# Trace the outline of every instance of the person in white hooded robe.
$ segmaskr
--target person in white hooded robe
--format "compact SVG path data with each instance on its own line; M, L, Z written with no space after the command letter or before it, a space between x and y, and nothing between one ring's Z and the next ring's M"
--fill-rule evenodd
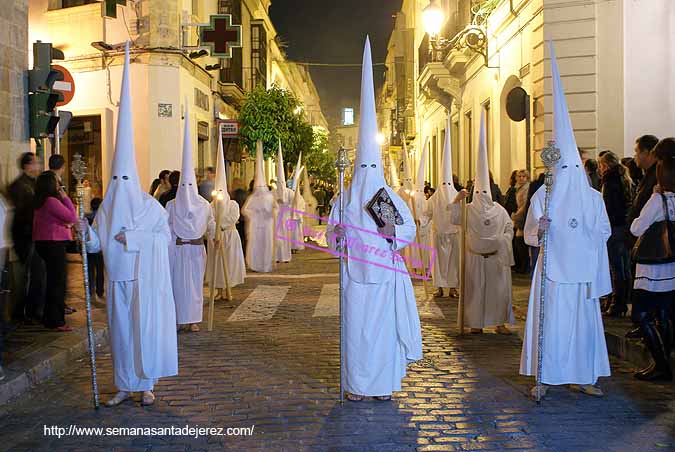
M309 179L307 168L306 167L303 176L302 195L305 202L305 211L308 215L304 216L304 223L314 229L318 224L318 219L313 217L318 216L318 200L313 195Z
M291 249L293 254L300 250L304 250L304 235L303 231L304 225L304 215L301 213L305 212L306 205L304 199L301 194L300 182L302 173L304 168L301 163L302 153L300 153L296 167L293 173L292 182L293 197L291 206L293 210L291 217L295 225L291 232Z
M406 204L385 181L379 146L376 141L377 130L370 44L367 39L364 52L361 94L359 137L351 183L344 193L344 226L339 225L339 199L333 206L327 231L329 246L335 250L338 237L344 237L355 246L347 246L347 254L344 287L344 307L343 320L344 336L343 379L348 399L355 401L362 400L364 396L373 396L383 400L390 400L392 392L401 390L401 379L405 376L407 364L422 358L422 343L420 323L412 284L404 263L391 254L399 251L415 238L415 223ZM364 206L381 188L385 189L401 216L402 221L379 228ZM379 234L392 236L391 243ZM371 249L379 249L380 255L370 253Z
M205 275L208 286L214 281L214 288L217 289L216 299L224 299L223 292L229 282L229 287L234 287L243 283L246 276L245 261L240 237L236 229L236 224L240 217L240 209L236 201L230 199L227 187L227 182L222 140L219 140L216 168L215 188L212 194L213 199L211 205L216 224L215 240L209 240ZM227 268L227 280L224 272ZM223 259L225 263L226 269L223 265Z
M169 214L169 224L173 235L169 248L173 290L176 307L176 316L177 324L194 332L199 331L199 324L203 316L203 285L206 261L206 253L203 240L205 235L211 241L215 237L215 223L212 209L208 201L199 195L194 168L189 122L189 113L186 102L182 166L180 180L175 199L167 203L166 209Z
M276 220L281 223L281 227L276 227L275 244L275 258L276 262L289 263L292 258L290 237L291 239L291 235L285 227L287 220L291 218L291 211L294 194L293 190L287 187L285 173L285 169L282 151L281 141L279 140L278 154L277 159L277 185L275 193L279 211L279 218Z
M274 195L267 187L264 170L262 141L257 141L254 190L248 197L242 208L242 215L246 216L247 240L246 261L250 269L256 272L267 273L273 271L274 261L274 230L278 207Z
M528 245L538 247L544 230L548 229L546 288L544 306L542 369L541 381L545 385L571 384L571 389L595 396L603 396L602 391L596 385L598 377L611 375L603 327L599 298L612 291L606 243L612 233L602 195L590 186L578 152L552 43L550 43L553 84L553 114L555 146L560 150L561 157L554 169L548 219L544 216L545 200L545 185L536 191L532 198L524 229L525 240ZM539 253L532 282L526 325L520 364L520 374L532 376L537 374L540 294L543 255Z
M104 199L91 226L83 219L78 227L87 231L87 249L89 253L102 252L107 272L107 311L113 366L114 383L119 392L105 405L115 406L130 398L132 392L142 391L142 405L151 405L154 401L153 387L159 378L178 375L178 359L175 310L168 253L171 236L167 214L158 201L141 189L135 158L129 72L129 42L126 46L115 146L111 176Z
M465 325L470 328L472 333L482 333L484 327L495 327L499 334L511 334L505 326L506 323L515 323L512 306L512 284L510 267L513 263L512 243L513 225L509 215L503 207L492 200L488 168L485 123L485 112L482 112L477 163L472 202L467 206L466 243L466 263L464 317ZM466 192L459 194L459 201L466 196ZM460 224L460 218L454 218L454 224Z
M428 152L428 142L425 142L419 164L414 190L411 194L409 200L411 210L416 217L419 237L419 244L431 248L431 234L432 226L431 219L428 215L427 200L424 191L424 176ZM427 249L417 246L411 248L412 252L412 268L418 270L421 274L425 274L426 270L430 268L430 260L431 254Z
M455 219L460 218L461 212L461 205L453 182L451 139L449 131L451 130L450 116L448 115L442 165L442 179L437 191L428 199L426 214L432 221L432 240L433 246L436 251L434 263L432 267L433 285L439 289L433 296L438 297L443 297L443 288L448 288L450 297L458 297L457 289L459 285L460 246L459 237L460 227L454 224Z
M291 236L292 240L291 245L293 252L297 252L299 250L304 250L304 224L306 204L301 192L300 184L301 176L305 170L304 166L301 166L294 176L293 182L294 192L292 207L293 209L291 216L293 223L293 228L291 232Z

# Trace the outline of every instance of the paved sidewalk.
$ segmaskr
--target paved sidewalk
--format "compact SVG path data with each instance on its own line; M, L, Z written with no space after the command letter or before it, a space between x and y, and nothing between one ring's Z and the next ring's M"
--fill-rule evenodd
M422 318L425 360L411 366L401 388L392 402L367 401L340 405L336 400L338 389L338 317L317 314L317 305L334 303L333 288L337 280L337 261L317 252L304 252L273 275L252 274L244 285L233 289L234 301L217 303L214 331L179 335L179 376L161 380L156 388L157 401L153 407L140 407L138 401L95 412L91 406L88 367L77 366L30 391L18 400L0 408L0 445L10 451L218 451L222 450L289 451L490 451L654 451L675 450L675 384L649 384L632 379L632 365L612 359L613 376L599 382L608 395L600 400L555 387L539 407L527 395L533 380L517 375L521 343L517 335L505 336L493 334L457 336L455 325L456 301L447 298L427 303L419 301ZM83 434L57 437L44 430L54 425L67 429L70 425L82 427L229 427L253 429L252 436L176 436ZM100 353L99 376L104 400L113 394L110 355Z

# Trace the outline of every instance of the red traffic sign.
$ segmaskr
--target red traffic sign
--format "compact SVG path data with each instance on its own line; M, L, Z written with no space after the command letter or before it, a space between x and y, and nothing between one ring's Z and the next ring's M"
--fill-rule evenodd
M73 77L69 71L64 67L57 65L52 64L51 66L52 70L60 71L63 75L63 80L54 82L53 89L62 93L64 98L64 100L57 103L56 106L59 107L63 106L67 104L73 99L75 92L75 85Z

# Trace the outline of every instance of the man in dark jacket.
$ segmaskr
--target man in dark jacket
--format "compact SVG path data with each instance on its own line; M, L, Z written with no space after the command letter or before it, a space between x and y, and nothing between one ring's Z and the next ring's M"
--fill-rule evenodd
M19 159L19 165L22 172L20 176L11 183L8 188L9 198L14 208L14 216L11 228L11 234L15 250L23 271L20 286L14 292L16 296L16 304L12 312L12 316L15 321L21 321L35 319L39 321L42 317L42 310L44 302L45 278L45 272L44 263L35 251L32 236L34 204L34 194L36 178L41 172L41 163L33 153L25 152Z
M635 219L639 216L642 209L650 198L657 183L656 176L656 166L657 160L651 151L659 141L657 137L653 135L643 135L636 140L634 150L634 160L637 166L644 172L644 176L641 180L631 206L628 212L627 223L629 227ZM634 338L640 337L639 314L643 310L639 303L638 297L631 296L633 306L631 314L631 318L633 322L637 327L627 333L625 337ZM636 239L629 234L629 246L632 247Z

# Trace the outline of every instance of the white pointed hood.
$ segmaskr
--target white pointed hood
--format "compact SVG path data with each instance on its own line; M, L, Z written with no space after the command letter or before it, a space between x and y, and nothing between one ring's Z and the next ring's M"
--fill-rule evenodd
M593 197L600 197L599 193L591 188L579 155L561 81L553 44L550 44L553 90L553 120L555 146L560 149L561 157L554 169L554 174L549 215L552 220L549 235L549 248L551 257L548 261L548 277L554 281L568 283L587 282L593 280L597 265L599 240L595 232L597 213ZM605 244L601 243L602 248L605 249Z
M350 185L345 191L344 223L349 226L347 232L348 238L365 246L350 248L347 269L350 279L362 283L382 282L392 278L394 273L387 271L383 272L381 267L372 264L373 255L367 251L367 245L382 249L391 249L390 245L384 238L366 231L377 232L377 225L366 209L367 204L381 188L385 189L399 212L407 212L408 208L401 198L385 182L380 146L377 142L378 130L375 103L370 43L367 37L364 51L362 73L358 145ZM403 218L407 214L402 213Z
M113 235L117 234L121 229L134 229L134 220L140 217L143 213L145 201L138 174L135 155L133 121L131 102L129 66L129 41L125 47L125 59L122 77L115 145L115 152L112 164L111 178L101 207L109 224L107 230Z
M283 198L286 188L286 183L285 170L282 151L281 140L279 139L278 149L277 164L277 194L279 198Z
M495 204L492 199L488 164L487 145L485 123L485 111L482 109L481 116L480 131L478 147L478 153L476 167L476 175L473 186L473 195L471 204L473 212L489 217L493 216Z
M389 166L390 184L391 186L394 190L398 190L400 187L400 181L399 181L397 168L394 161L393 157L389 153Z
M293 172L292 179L292 185L291 189L296 191L297 186L297 182L296 180L299 175L302 168L302 151L300 151L298 158L298 160Z
M179 184L174 202L174 206L176 215L173 219L173 228L177 236L183 239L197 239L204 235L210 215L209 202L199 195L194 167L192 148L192 139L190 131L189 103L186 98L185 103L184 133L182 166Z
M307 168L306 167L303 176L303 188L302 192L305 202L309 205L315 207L318 205L318 201L314 196L311 189ZM309 212L312 213L314 212Z
M216 194L215 200L218 197L222 197L222 202L227 203L230 199L227 184L227 180L223 146L222 139L219 133L216 169L216 173L214 187Z
M428 154L428 138L425 142L419 164L415 184L415 189L416 193L424 193L424 178L425 174L426 162Z
M451 137L450 133L451 129L451 119L448 113L445 138L442 165L441 182L436 193L440 195L444 205L446 205L453 202L457 195L457 191L454 185L452 165L452 158Z
M258 191L264 188L265 191L269 191L267 185L265 174L263 154L263 145L261 140L258 140L256 144L256 162L255 166L254 187L254 191Z
M300 181L303 171L304 173L305 167L301 166L294 176L293 185L295 188L292 205L294 209L299 210L304 208L304 199L301 193L300 185Z
M404 190L408 191L413 190L413 182L412 175L410 169L410 165L409 156L405 139L403 141L402 159L403 163L403 182L402 180Z

